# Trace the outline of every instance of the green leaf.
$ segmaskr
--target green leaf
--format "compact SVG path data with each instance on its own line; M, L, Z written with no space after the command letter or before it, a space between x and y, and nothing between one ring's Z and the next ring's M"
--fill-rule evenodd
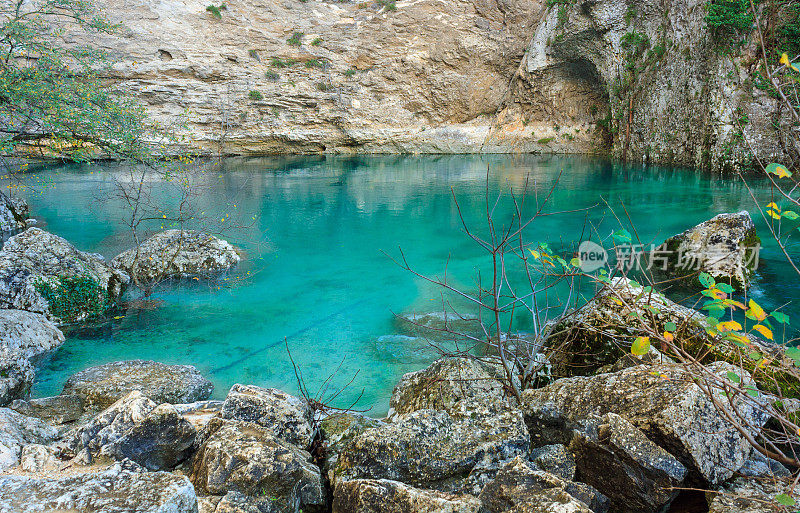
M788 210L782 212L782 216L788 219L793 220L800 218L800 215L793 211L788 211Z
M632 237L630 233L625 229L621 229L616 231L612 234L614 241L620 243L626 243L630 244L632 241Z
M727 294L729 294L733 293L735 289L730 285L726 283L720 283L716 285L716 288L723 292Z
M784 493L775 496L775 500L780 504L784 506L792 506L796 504L796 502L793 498L788 495Z
M794 360L796 366L800 367L800 348L796 347L787 347L785 350L785 355Z
M704 272L699 275L699 280L702 285L707 288L709 288L714 287L715 283L715 280L709 274Z
M734 372L728 370L727 375L727 376L729 380L735 383L741 383L741 379L739 375Z
M650 349L650 341L649 337L637 337L634 341L631 347L631 353L636 356L642 356L648 353Z
M671 321L669 321L664 324L664 330L670 332L674 332L677 328L676 324Z
M789 316L781 312L777 311L775 311L770 314L776 321L782 324L789 324Z
M745 389L748 396L755 398L759 398L760 394L759 390L755 387L751 386L746 386Z

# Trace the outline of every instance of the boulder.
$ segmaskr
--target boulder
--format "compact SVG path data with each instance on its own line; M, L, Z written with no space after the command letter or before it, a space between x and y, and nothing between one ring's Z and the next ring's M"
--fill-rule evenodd
M432 513L479 513L480 503L476 498L466 495L455 495L429 490L418 489L400 482L383 479L357 479L338 483L334 490L333 513L405 513L409 512Z
M53 314L47 301L36 286L44 283L54 287L60 278L85 276L95 281L111 300L116 300L122 293L129 280L127 274L112 268L97 255L81 252L64 239L37 228L28 228L27 230L8 239L0 252L0 308L20 309L44 314L52 318ZM84 311L76 315L77 321L88 313Z
M119 438L101 447L99 453L120 460L127 458L149 470L167 470L172 469L191 455L196 435L196 430L192 424L181 416L172 405L166 403L158 406L147 414L141 421L134 423L132 427Z
M181 416L194 426L197 431L201 431L212 419L217 416L221 409L223 402L215 400L207 400L190 403L174 404L175 408Z
M758 478L782 478L790 476L791 472L783 465L777 461L763 455L754 449L749 459L745 462L743 466L736 471L736 474L743 477Z
M18 464L23 446L30 444L44 444L54 441L59 434L56 429L38 419L27 417L7 408L0 408L0 472Z
M20 469L25 472L35 472L57 471L62 462L58 459L58 451L55 447L39 444L29 444L22 447L20 458Z
M241 261L235 247L226 241L202 232L187 230L172 229L157 233L147 239L136 248L129 249L112 259L112 267L126 271L135 281L150 282L171 278L191 276L200 276L229 269Z
M22 199L17 197L13 197L0 192L0 233L4 233L11 232L23 229L27 226L27 221L29 214L29 208L26 202Z
M323 419L320 424L320 429L324 450L324 458L323 469L334 489L336 484L336 475L335 470L340 454L351 440L367 430L385 425L384 421L353 413L337 412Z
M655 366L642 365L617 372L585 377L564 378L540 389L525 391L523 395L523 413L536 444L555 443L570 444L576 426L593 415L602 416L608 413L617 413L642 430L649 439L675 456L689 471L692 478L716 484L730 478L735 469L740 468L750 455L750 446L745 437L732 428L699 386L693 383L689 374L680 365L663 364ZM763 426L767 419L762 409L754 406L752 402L736 398L738 412L751 426ZM738 374L744 384L752 383L747 372L724 362L716 362L708 367L725 380L729 372Z
M0 309L0 406L4 406L15 399L27 397L34 378L34 369L33 364L47 353L56 349L64 342L64 335L56 326L43 315L20 310Z
M27 416L38 418L54 425L59 425L76 421L80 419L84 414L84 403L82 397L75 395L60 395L58 396L48 397L26 400L16 400L11 403L9 407L17 412Z
M294 513L296 509L287 507L285 504L280 504L269 497L253 497L235 491L227 493L224 497L211 496L198 499L199 513Z
M638 513L649 513L659 510L670 503L678 493L677 487L681 485L686 474L686 468L670 454L650 441L639 429L618 415L609 413L588 429L577 433L569 447L576 459L576 479L594 487L610 499L612 512Z
M100 454L102 448L117 441L127 434L136 424L142 422L158 405L138 391L134 391L119 400L93 418L86 424L71 431L64 437L69 450L73 453L78 453L85 450L92 455Z
M0 513L31 513L45 511L100 511L108 513L197 513L197 499L194 489L187 478L164 472L142 473L123 470L121 466L116 465L106 470L55 478L36 478L12 475L0 476Z
M447 491L456 491L464 485L464 479L477 465L503 461L518 455L528 455L530 439L521 414L517 409L498 413L473 411L469 415L459 416L436 410L418 410L404 416L395 422L367 430L352 440L341 453L335 471L336 479L386 479L400 481L410 485Z
M207 426L208 436L200 446L193 460L191 478L197 489L209 494L222 495L232 491L255 497L267 497L281 504L294 504L297 500L301 509L323 507L326 502L326 495L320 470L313 462L309 453L275 436L272 431L255 423L216 418Z
M736 213L723 213L665 241L658 249L658 255L666 257L653 262L653 267L660 270L659 267L673 276L683 278L691 283L700 284L697 280L698 271L708 273L717 281L731 284L734 288L741 289L747 286L752 269L757 261L760 241L753 222L747 210Z
M775 499L779 494L787 494L791 484L772 480L757 480L749 478L737 478L724 485L717 493L711 492L707 494L709 501L709 508L708 513L773 513L777 511L793 511L797 508L788 509L783 508ZM798 496L792 499L797 500Z
M235 384L230 390L222 406L219 417L225 419L230 419L254 422L269 430L277 437L302 448L309 448L314 435L311 424L311 412L307 403L303 400L276 389L266 389L251 385Z
M213 384L202 376L193 365L168 365L153 361L131 360L110 363L88 368L69 377L62 391L62 395L77 395L83 398L88 406L104 408L112 404L131 391L139 391L157 403L187 403L207 399L213 390Z
M569 489L570 485L580 485L576 483L568 483L551 474L536 469L528 462L518 456L501 468L494 479L486 485L480 493L481 512L492 513L547 513L555 511L569 513L592 513L589 505L573 496ZM597 497L599 508L604 504L602 497ZM581 487L575 486L576 491Z
M508 405L504 386L505 374L501 365L494 365L469 358L441 358L425 369L405 374L394 389L390 402L393 413L401 415L424 409L430 409L451 412L463 411L478 407L482 408L507 409Z
M554 475L565 481L571 481L575 478L576 464L575 459L563 444L552 444L536 448L532 450L529 458L536 468Z

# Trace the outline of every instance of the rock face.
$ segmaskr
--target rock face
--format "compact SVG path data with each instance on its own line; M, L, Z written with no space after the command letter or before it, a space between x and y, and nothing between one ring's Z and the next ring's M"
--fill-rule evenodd
M65 385L61 395L77 395L84 399L88 406L107 407L132 391L140 391L147 397L158 403L189 403L207 399L213 390L213 384L202 376L195 367L188 365L168 365L152 361L136 360L109 363L89 368L70 376Z
M679 366L664 364L657 366L641 366L625 369L620 372L562 379L541 389L524 391L524 414L531 433L537 433L548 440L537 440L542 443L570 443L574 428L592 415L602 416L608 413L616 413L642 430L650 440L674 455L689 471L689 477L716 484L723 482L742 466L750 454L750 447L746 439L730 427L708 397L693 383ZM736 402L738 412L753 426L763 426L767 420L761 411L750 404ZM746 372L727 363L719 362L709 366L724 379L729 371L740 375L743 383L751 382Z
M12 402L9 407L17 412L27 416L38 418L54 425L59 425L75 421L81 418L84 413L84 403L82 397L75 395L60 395L57 396L33 399L27 401L18 399Z
M245 0L227 4L219 19L205 10L204 5L174 1L134 3L116 1L103 3L108 17L127 26L119 35L91 39L119 59L112 71L119 87L136 95L158 121L170 126L175 117L188 110L188 150L208 154L255 154L296 152L377 153L582 152L612 151L633 159L719 167L746 162L746 138L762 161L780 161L784 155L769 125L773 115L785 124L772 98L753 85L755 51L752 41L743 48L735 69L718 50L705 22L705 0L670 0L657 5L641 0L626 3L618 0L564 2L473 0L452 3L400 0L388 8L379 3L304 2L278 3ZM622 87L621 61L639 69L632 87ZM629 34L639 35L644 43L632 46Z
M266 497L285 506L298 502L301 508L322 507L326 501L320 470L312 461L309 453L278 438L269 430L253 422L219 419L215 419L208 427L210 434L200 447L193 460L191 480L198 489L210 494L223 495L229 492L235 492L254 497Z
M332 487L335 487L337 479L335 470L340 454L351 440L363 433L368 429L376 428L386 425L384 421L356 414L342 412L333 414L324 419L320 424L320 430L325 450L325 458L323 470L327 475Z
M138 513L197 513L197 499L194 489L188 479L165 472L141 473L127 471L116 466L101 472L80 474L56 479L46 478L39 479L20 476L0 476L0 483L0 513L30 513L42 511L102 511L106 513L128 513L134 511Z
M709 513L767 513L778 511L781 507L774 498L780 494L787 493L787 488L781 485L781 483L768 480L760 482L756 480L741 478L737 478L728 483L721 489L719 494L709 493Z
M37 228L30 228L8 239L0 252L0 307L24 310L51 315L48 303L35 286L39 282L44 282L54 285L59 277L87 276L92 279L114 299L119 297L130 279L126 274L112 268L95 255L79 251L64 239Z
M447 491L459 490L464 484L464 479L474 468L509 459L521 454L528 454L530 439L519 411L511 410L496 414L478 413L462 416L457 416L434 410L417 410L390 424L368 430L353 439L340 454L335 473L338 479L386 479L400 481L411 485Z
M697 271L709 273L716 281L730 284L739 291L748 284L751 271L757 260L760 242L753 222L747 210L736 213L727 213L719 215L667 240L660 248L667 252L666 271L674 275L684 277L691 282L696 282Z
M577 479L596 488L611 500L612 511L636 512L647 513L659 510L670 502L678 493L677 487L681 485L686 474L686 468L671 455L650 441L640 430L618 415L609 413L585 430L577 434L570 445L571 452L575 455Z
M310 445L313 438L309 407L303 400L276 389L266 389L251 385L235 384L231 389L219 413L220 418L253 422L269 430L277 437L305 449Z
M343 482L337 485L333 505L333 513L404 513L408 512L465 513L478 513L481 504L475 497L454 495L435 491L419 489L396 481L384 480L357 479Z
M19 310L0 309L0 406L5 406L15 399L27 397L34 377L34 371L32 363L45 354L59 347L64 341L64 336L58 328L43 315Z
M136 281L148 283L165 279L192 276L202 276L229 269L239 262L240 258L234 247L226 241L199 231L173 229L158 233L150 237L137 247L126 251L114 258L111 263L114 268L122 269Z
M7 408L0 408L0 472L17 464L23 447L29 444L41 444L48 443L56 439L58 433L56 429L38 419L27 417Z
M6 195L0 192L0 233L6 232L10 232L26 228L29 213L29 208L27 204L23 199Z
M502 367L488 364L469 358L443 358L435 362L425 369L415 372L405 374L395 387L389 404L395 413L401 415L424 409L430 409L451 412L464 411L477 407L503 409L508 407L502 382L505 375Z

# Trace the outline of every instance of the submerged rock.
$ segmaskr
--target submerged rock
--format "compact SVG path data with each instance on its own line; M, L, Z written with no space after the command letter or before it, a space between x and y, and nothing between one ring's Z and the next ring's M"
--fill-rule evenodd
M202 276L210 273L228 270L240 261L240 257L233 245L226 241L205 233L191 230L172 229L157 233L144 241L136 248L130 249L115 257L111 262L113 267L124 270L136 281L150 282L171 278L191 276Z
M570 451L575 455L577 479L596 488L611 500L611 512L648 513L659 510L675 498L686 474L686 468L670 454L653 443L640 430L618 415L609 413L593 425L577 434L570 445Z
M431 410L418 410L404 416L395 422L367 430L352 440L341 453L335 471L337 479L386 479L400 481L411 485L447 491L459 490L463 485L465 477L479 464L486 466L492 462L500 462L519 455L528 455L530 439L521 414L517 409L497 413L475 412L462 416L451 415L446 412Z
M448 311L435 311L423 313L411 313L395 316L395 329L400 333L416 337L421 337L436 340L452 340L454 335L473 335L481 332L481 324L477 316L472 314L458 314Z
M6 232L10 232L23 229L27 226L28 222L29 210L28 204L22 199L17 197L13 197L0 192L0 233Z
M727 283L740 290L749 283L749 277L757 259L760 243L753 221L746 210L736 213L727 213L721 214L665 241L658 251L665 251L666 272L678 277L682 277L693 283L699 283L696 277L699 272L707 272L717 281ZM654 263L654 268L658 268L658 263Z
M305 449L309 447L313 438L309 406L304 400L293 396L277 389L267 389L251 385L235 384L230 390L219 413L219 418L247 421L256 423L269 430L277 437Z
M357 479L338 483L334 489L333 513L399 513L414 512L459 513L479 513L480 503L475 497L465 495L456 495L416 488L400 482L383 479Z
M65 340L61 331L43 315L19 310L0 309L0 406L5 406L15 399L27 397L34 378L33 362L60 346Z
M54 441L58 435L58 430L36 418L27 417L7 408L0 408L0 472L18 464L23 446L30 444L44 444ZM1 485L0 490L4 490Z
M452 413L477 408L508 409L508 403L503 382L505 375L502 366L489 364L470 358L441 358L425 369L405 374L395 387L390 401L390 405L394 413L401 415L424 409L440 410Z
M120 296L129 280L127 274L112 268L96 255L80 251L64 239L38 228L30 228L8 239L0 252L0 308L20 309L44 314L49 317L53 316L48 302L37 289L37 284L56 285L60 277L75 277L84 276L91 279L114 300Z
M540 389L525 391L523 395L523 411L532 437L539 443L569 443L580 423L593 415L602 416L608 413L615 413L626 419L643 431L649 439L672 454L689 470L692 477L715 484L720 483L729 478L749 457L751 448L746 438L733 428L680 365L661 364L654 366L641 365L617 372L585 377L564 378ZM746 423L756 429L768 421L763 410L744 400L736 399L737 414L742 416ZM729 372L735 372L743 382L753 384L746 372L727 363L717 362L708 367L724 380Z
M293 504L296 499L302 509L322 506L327 502L320 469L312 462L309 453L277 437L268 429L252 422L221 419L214 419L207 428L210 433L199 448L193 460L191 478L197 489L209 494L222 495L232 491L255 497L269 498L282 505Z
M77 395L83 398L88 406L107 407L132 391L139 391L157 403L189 403L207 399L213 390L213 384L201 375L195 367L190 365L168 365L154 361L130 360L110 363L88 368L69 377L62 391L62 395Z
M0 476L0 513L31 513L45 511L96 511L106 513L197 513L197 499L194 489L187 478L164 472L142 473L123 470L118 464L106 470L55 478L36 478L21 476Z

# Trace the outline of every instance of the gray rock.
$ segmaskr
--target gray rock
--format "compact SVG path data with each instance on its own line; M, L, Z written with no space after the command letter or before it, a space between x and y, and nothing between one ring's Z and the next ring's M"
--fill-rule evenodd
M325 506L326 500L325 492L319 468L312 461L309 453L275 436L272 431L253 422L222 419L214 419L207 428L210 433L198 450L193 460L191 478L197 489L210 494L221 495L232 491L255 497L267 497L283 504L293 504L298 501L302 509Z
M60 395L58 396L48 397L26 400L16 400L11 403L9 407L14 410L24 415L41 419L51 424L58 425L73 422L78 420L84 415L84 403L82 397L75 395Z
M38 419L27 417L7 408L0 408L0 471L18 465L23 446L30 444L46 444L55 440L59 434L56 429Z
M455 495L429 490L418 489L400 482L382 479L357 479L338 483L334 490L333 513L403 513L414 512L459 513L478 513L480 504L476 498L466 495Z
M435 311L423 313L411 313L395 316L395 327L397 332L410 336L426 338L432 340L451 340L453 336L450 332L463 335L478 335L481 331L480 321L476 315L468 314L459 315L448 311Z
M311 424L311 413L307 403L303 400L276 389L266 389L251 385L235 384L230 390L218 415L222 418L254 422L271 431L276 436L290 443L305 449L309 447L314 435Z
M368 430L353 439L340 454L335 472L338 479L386 479L400 481L411 485L447 491L459 490L465 478L474 467L528 454L530 441L522 416L517 409L499 413L473 411L470 415L458 416L435 410L417 410L390 424Z
M136 281L151 282L175 277L200 276L229 269L240 261L240 257L232 244L208 234L196 231L172 229L157 233L147 239L137 247L126 251L112 259L112 266L125 271Z
M710 492L707 494L709 501L709 508L708 513L773 513L777 511L787 511L775 499L776 495L788 493L789 485L780 481L769 480L757 480L749 478L736 478L719 489L719 493ZM794 496L794 500L799 499Z
M37 228L28 228L27 230L8 239L0 252L0 308L20 309L52 316L47 301L36 288L35 284L41 282L53 284L62 276L72 277L84 275L93 279L106 291L111 299L118 299L130 279L127 274L114 269L95 256L79 251L64 239Z
M6 405L15 399L27 397L34 378L34 364L45 355L59 347L64 341L64 336L60 330L43 315L19 310L0 309L0 406Z
M107 513L197 513L197 500L194 489L187 478L163 472L145 473L129 472L117 465L101 472L80 474L58 478L35 478L19 476L0 476L0 513L31 513L45 511L95 511Z
M565 481L572 481L575 476L576 464L573 456L564 445L558 444L552 444L532 449L529 460L539 469L557 476Z
M368 429L375 428L385 425L383 421L352 413L341 412L330 415L320 423L320 430L324 446L325 461L322 469L327 475L332 487L335 488L336 478L335 468L340 454L351 440Z
M521 458L515 458L507 463L497 474L495 478L484 487L479 496L482 512L491 513L513 512L518 513L547 513L555 511L561 511L573 513L591 513L589 506L572 496L567 489L568 483L551 474L536 469L528 462Z
M405 374L395 387L390 401L390 405L394 413L401 415L424 409L440 410L450 412L464 411L476 407L482 408L507 409L508 403L503 384L505 376L502 366L489 364L470 358L443 358L435 362L425 369Z
M200 508L200 513L294 513L294 508L290 508L268 497L254 497L233 491L220 498L218 497L208 501L204 509Z
M110 363L88 368L69 377L61 395L77 395L83 398L88 406L107 407L132 391L139 391L157 403L187 403L207 399L213 390L213 384L201 375L195 367L190 365L167 365L159 362L140 360L131 360Z
M640 430L618 415L610 413L597 422L596 428L577 433L570 446L570 451L575 455L577 479L594 487L609 498L614 512L647 513L659 510L670 503L678 493L677 487L681 485L686 474L686 468L671 455L650 441Z
M26 472L37 472L52 471L57 469L61 463L58 457L57 450L53 447L40 444L30 444L23 446L20 456L20 469Z
M29 215L29 208L26 202L22 199L17 197L13 197L0 192L0 233L16 231L25 228L27 224L26 221Z
M659 249L667 252L666 271L677 277L683 277L693 283L698 283L696 276L698 271L709 273L717 281L728 283L740 290L749 283L750 276L760 244L753 221L747 211L720 214L682 233L669 238Z
M196 430L194 426L180 415L171 404L162 404L151 411L140 421L135 423L124 435L110 443L101 447L100 454L110 456L120 460L127 458L149 470L168 470L173 468L190 456L196 436Z
M74 453L79 453L84 450L88 451L90 455L100 454L102 448L119 440L124 436L138 423L142 422L158 405L138 391L134 391L122 398L100 413L83 426L77 428L64 436L70 450Z
M585 377L564 378L540 389L525 391L523 410L530 430L536 443L568 443L572 440L571 431L577 424L593 415L602 416L608 413L617 413L644 431L649 439L675 456L690 472L693 478L702 479L714 484L724 481L743 465L750 453L750 446L745 437L732 428L710 400L679 365L662 364L657 366L642 365L617 372ZM767 419L762 409L736 398L737 411L751 426L763 426ZM708 366L723 379L730 372L736 372L745 384L752 383L747 373L727 363L717 362Z
M744 477L757 478L781 478L790 476L791 472L783 465L779 462L765 456L754 449L751 455L741 468L737 470L736 474Z

